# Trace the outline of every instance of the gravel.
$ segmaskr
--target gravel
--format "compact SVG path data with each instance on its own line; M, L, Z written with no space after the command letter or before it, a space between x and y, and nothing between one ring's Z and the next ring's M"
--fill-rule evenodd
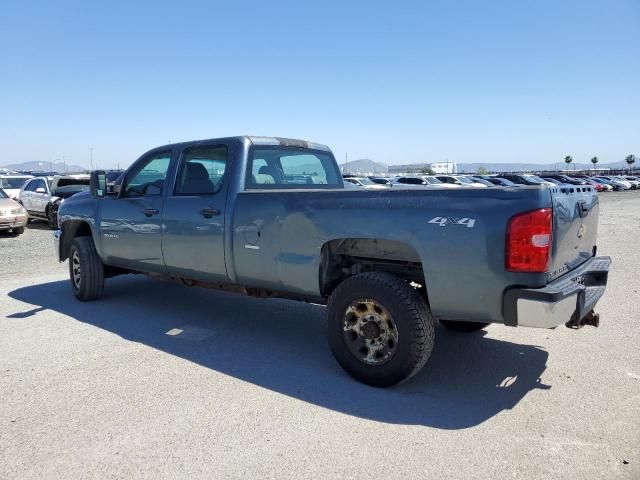
M327 348L323 307L278 300L251 299L132 276L109 279L104 300L83 304L72 299L65 265L53 260L51 233L43 223L34 223L19 238L0 233L0 256L4 265L0 289L0 478L296 478L640 478L640 388L639 279L640 191L602 194L598 253L614 257L607 293L599 304L601 328L538 330L493 325L476 334L458 334L437 328L434 354L422 373L397 388L379 390L356 383L339 369Z

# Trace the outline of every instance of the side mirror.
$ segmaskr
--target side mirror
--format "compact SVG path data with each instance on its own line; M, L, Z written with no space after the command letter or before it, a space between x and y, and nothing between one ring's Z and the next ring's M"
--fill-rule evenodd
M97 198L103 198L107 193L107 187L106 172L101 170L96 170L91 172L90 181L90 193L92 197Z
M41 194L45 194L46 193L46 189L42 187L40 187L35 190L35 193Z

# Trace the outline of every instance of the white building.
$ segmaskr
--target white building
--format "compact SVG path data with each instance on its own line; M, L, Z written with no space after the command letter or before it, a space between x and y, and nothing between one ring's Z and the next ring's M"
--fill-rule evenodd
M457 173L457 166L455 162L436 162L434 163L417 163L413 164L391 165L388 166L388 170L389 174L416 174L425 173L430 170L437 174L446 174Z

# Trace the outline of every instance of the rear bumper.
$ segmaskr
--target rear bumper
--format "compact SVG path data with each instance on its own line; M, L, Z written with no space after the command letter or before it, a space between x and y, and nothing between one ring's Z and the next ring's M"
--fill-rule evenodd
M505 324L511 326L522 326L542 328L552 328L572 320L581 320L591 312L605 291L609 268L611 261L610 257L593 257L579 267L560 278L539 289L530 289L518 288L507 290L504 295L503 306Z

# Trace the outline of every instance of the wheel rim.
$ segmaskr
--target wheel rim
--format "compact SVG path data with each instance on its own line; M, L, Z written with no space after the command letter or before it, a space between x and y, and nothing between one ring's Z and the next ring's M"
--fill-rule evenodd
M74 251L72 257L72 280L75 287L79 290L81 283L81 267L79 255L77 251Z
M374 366L383 364L391 360L396 352L398 343L398 332L394 320L385 307L375 300L369 299L356 299L349 305L345 311L343 322L343 336L345 344L353 355L364 364Z

